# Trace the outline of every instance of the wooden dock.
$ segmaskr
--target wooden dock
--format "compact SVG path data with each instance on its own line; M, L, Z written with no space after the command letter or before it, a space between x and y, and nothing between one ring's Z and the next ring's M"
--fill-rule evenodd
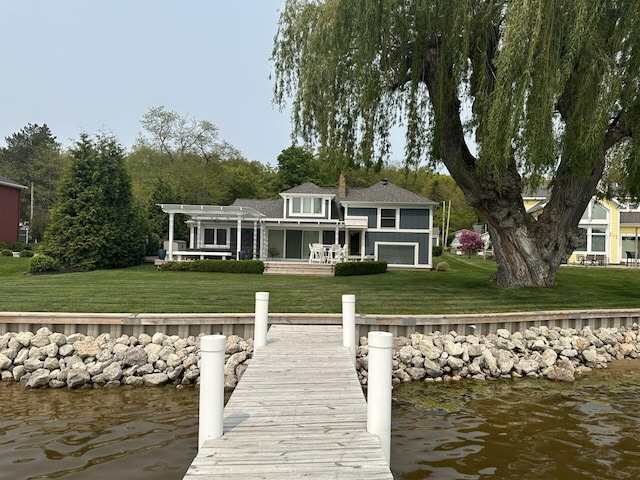
M342 328L334 326L302 326L272 325L269 331L267 345L258 350L224 409L224 435L220 438L206 441L184 477L185 480L224 479L352 479L370 480L393 479L377 436L366 432L367 416L366 402L348 349L342 346Z

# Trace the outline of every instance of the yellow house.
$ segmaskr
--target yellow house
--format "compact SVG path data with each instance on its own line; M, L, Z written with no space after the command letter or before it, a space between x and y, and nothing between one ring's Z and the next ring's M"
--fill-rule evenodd
M640 211L638 204L626 204L616 200L599 199L594 196L582 216L579 226L584 229L582 244L574 252L569 259L569 263L583 263L588 259L598 258L604 264L628 264L634 259L638 258L640 225ZM543 189L524 197L524 205L527 211L536 217L545 206L548 192Z

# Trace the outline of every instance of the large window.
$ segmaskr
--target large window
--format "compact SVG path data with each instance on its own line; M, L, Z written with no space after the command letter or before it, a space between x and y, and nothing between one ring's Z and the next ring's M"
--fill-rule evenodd
M577 252L592 253L607 253L608 234L609 230L608 221L611 212L601 203L595 200L591 200L582 216L579 226L584 229L580 246L576 250Z
M384 209L384 208L380 210L380 228L396 228L396 219L397 209Z
M295 215L318 215L322 214L322 209L323 203L322 198L318 197L293 197L291 200L291 213Z
M606 227L597 227L585 226L584 229L581 244L577 247L576 251L583 252L606 253L606 245L607 231Z
M227 228L204 228L204 246L227 246L228 244L227 240L228 236Z
M417 265L417 256L418 244L406 243L401 244L395 243L384 243L376 242L377 260L386 261L390 264L397 265Z

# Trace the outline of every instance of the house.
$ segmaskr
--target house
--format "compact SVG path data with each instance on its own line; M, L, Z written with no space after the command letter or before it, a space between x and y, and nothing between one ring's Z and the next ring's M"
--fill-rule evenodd
M345 250L347 260L384 260L392 267L431 269L432 261L431 249L433 234L432 217L434 202L397 186L385 179L367 188L347 188L345 178L341 175L338 188L320 187L313 183L305 183L280 193L280 198L267 200L239 199L227 206L159 204L163 211L169 215L168 259L201 258L259 258L263 260L301 262L310 260L312 244L339 245ZM174 251L173 228L176 214L186 214L190 235L187 249Z
M602 199L593 197L582 216L579 225L584 230L582 244L573 253L569 259L568 263L584 263L587 257L592 258L596 256L603 259L603 263L618 264L626 264L630 260L638 258L639 249L640 207L637 203L630 203L615 199ZM544 208L549 191L542 189L523 198L527 212L535 216Z
M18 242L20 229L20 199L21 191L28 188L20 184L0 175L0 242L8 244Z

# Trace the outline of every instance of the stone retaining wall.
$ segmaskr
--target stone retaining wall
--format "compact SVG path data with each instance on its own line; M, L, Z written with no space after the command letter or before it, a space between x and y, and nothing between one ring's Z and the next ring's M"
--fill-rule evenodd
M425 381L429 382L455 380L466 378L481 380L492 378L542 377L560 381L571 381L594 368L605 368L612 359L640 359L640 334L638 323L628 327L601 328L593 330L587 326L579 330L555 327L532 327L512 333L504 328L487 335L459 335L454 331L444 334L438 332L429 334L415 333L409 337L396 337L393 356L393 382ZM28 388L77 388L176 384L181 386L199 382L200 364L200 336L183 338L163 334L112 337L107 333L94 337L79 334L63 335L43 327L35 332L6 333L0 337L0 377L3 382L18 382ZM246 369L253 352L253 340L231 335L227 337L225 376L225 389L233 389ZM367 338L362 336L357 352L356 364L361 385L366 386L368 374L368 353Z

